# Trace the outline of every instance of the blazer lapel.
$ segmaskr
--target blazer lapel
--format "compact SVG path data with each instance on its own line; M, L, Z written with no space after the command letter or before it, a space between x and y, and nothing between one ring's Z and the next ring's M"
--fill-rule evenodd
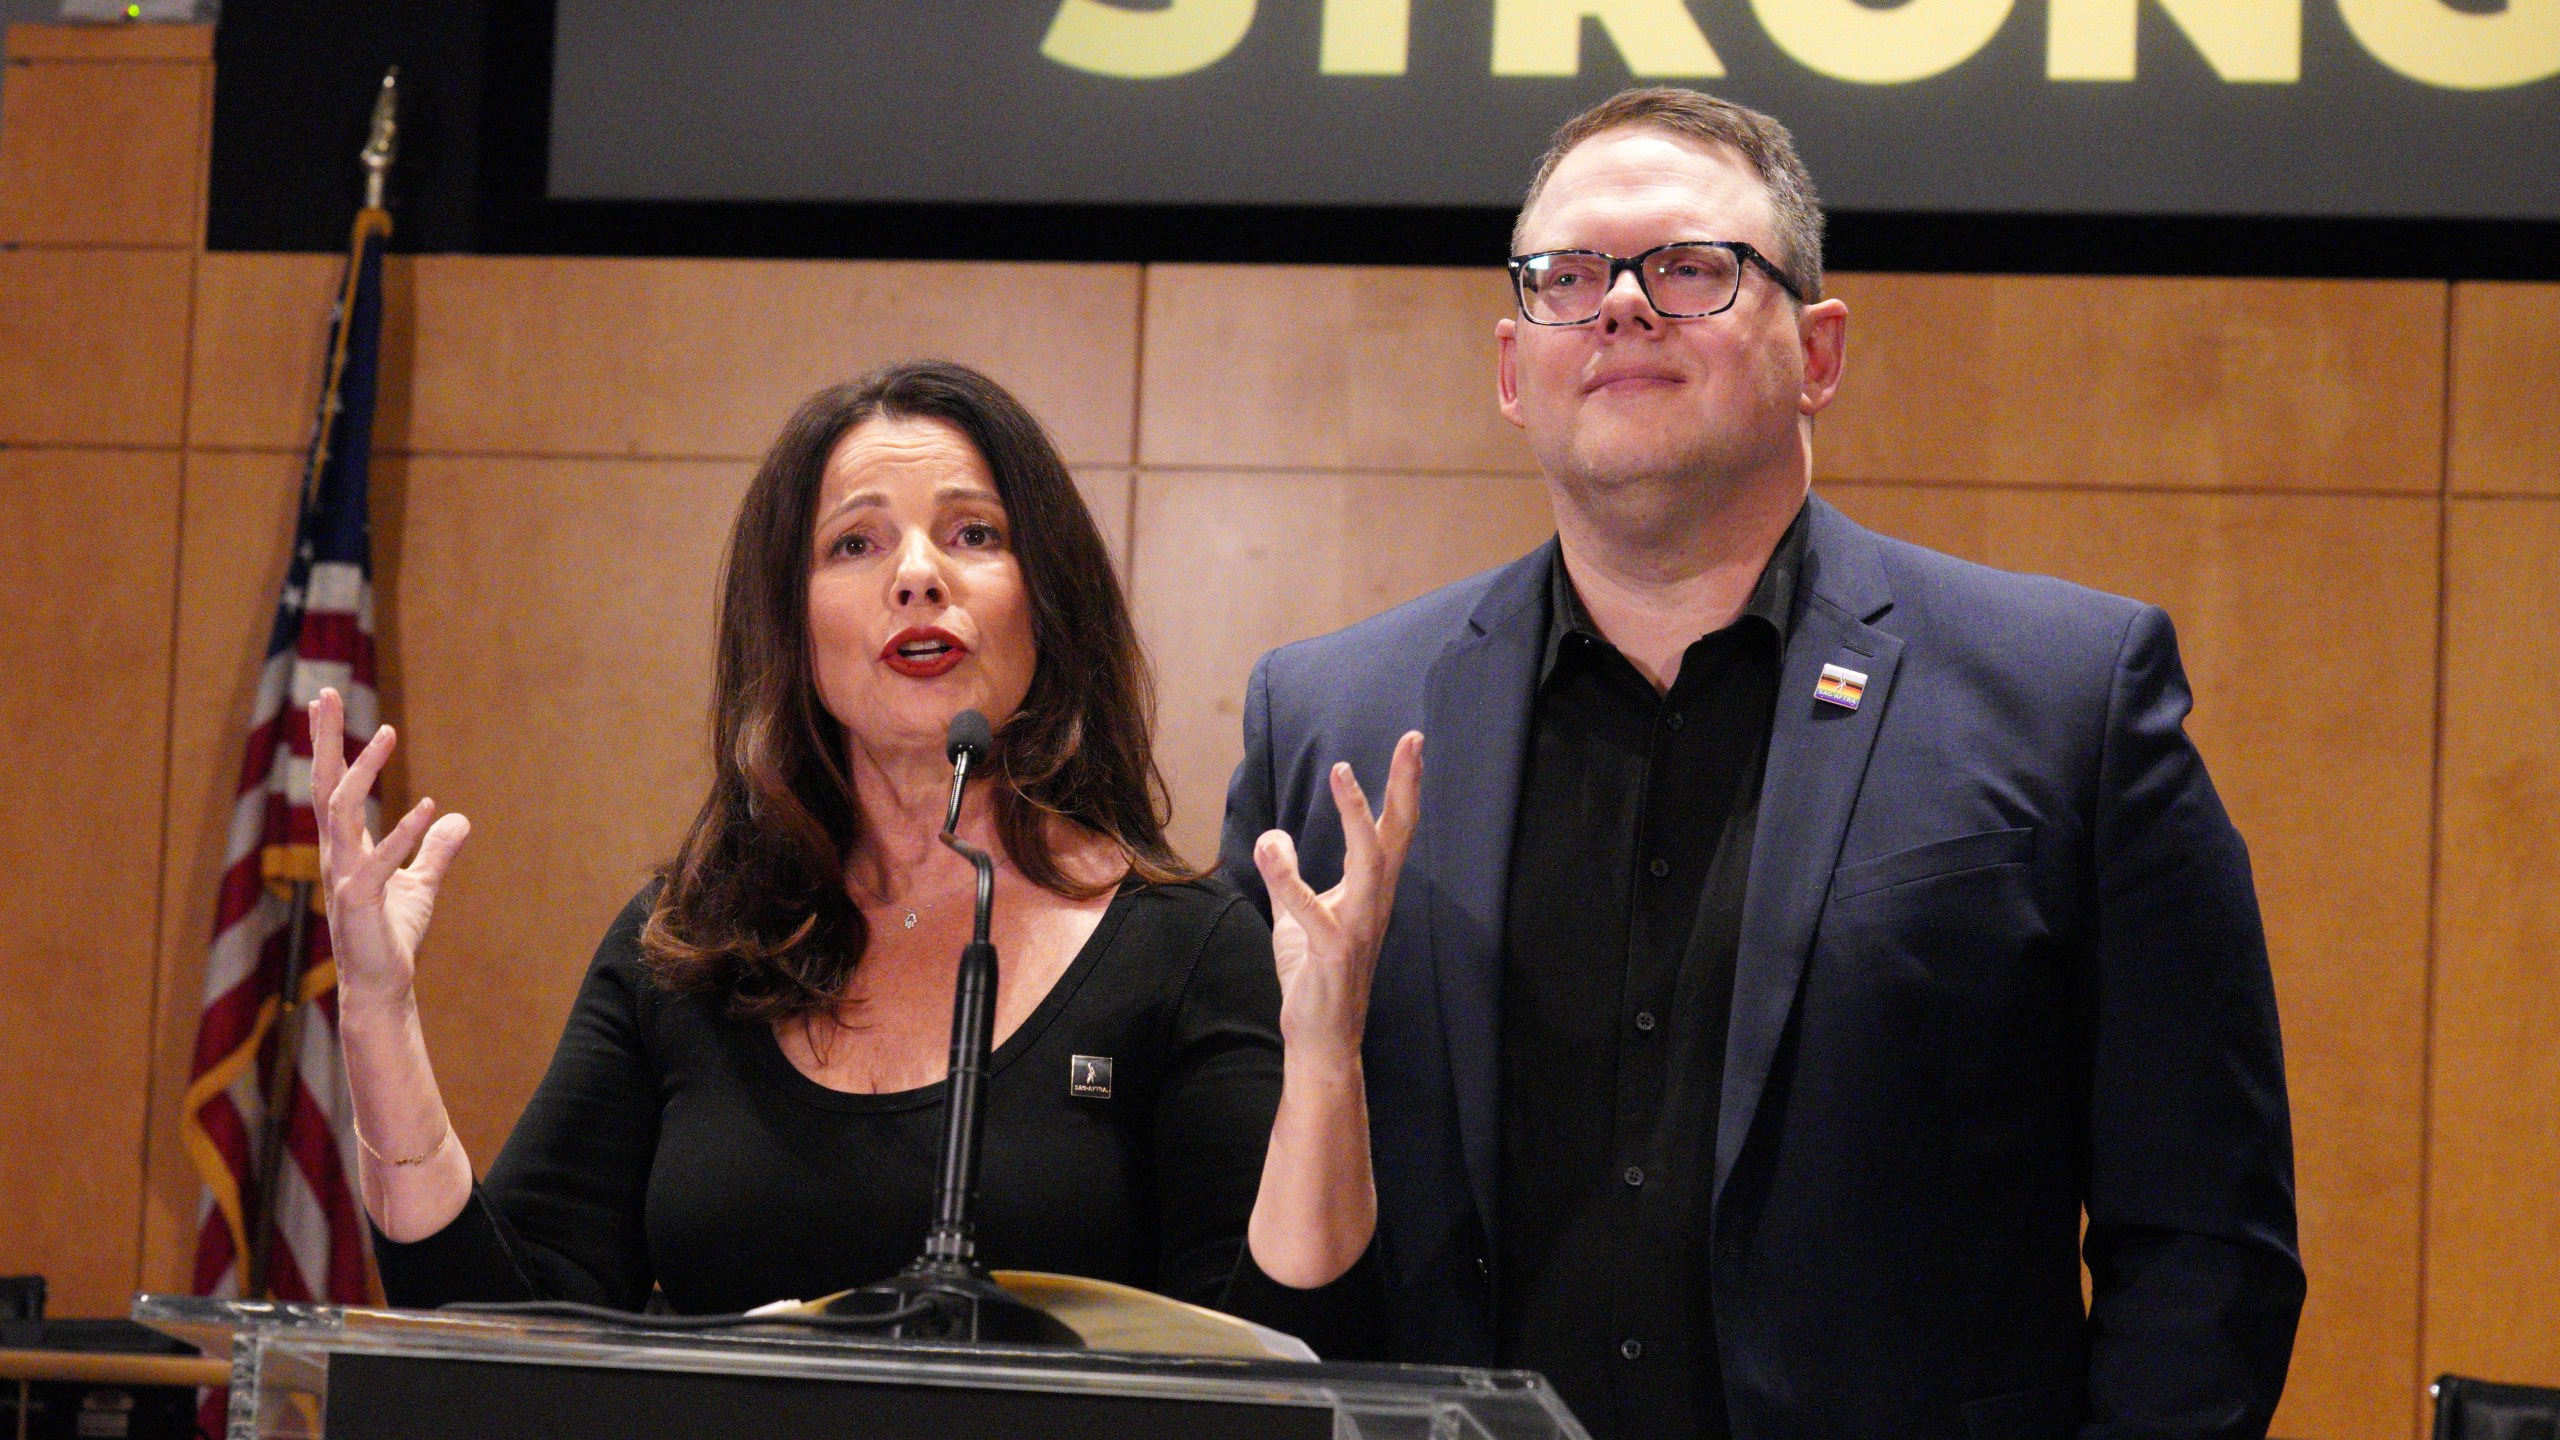
M1745 896L1719 1113L1714 1193L1719 1201L1766 1090L1772 1063L1795 1004L1830 880L1892 690L1904 642L1869 625L1893 604L1875 538L1819 498L1808 498L1811 515L1799 606L1784 655ZM1854 710L1816 697L1824 666L1835 664L1866 676Z
M1427 677L1422 815L1416 846L1428 900L1428 925L1465 1167L1489 1241L1496 1226L1499 1098L1499 1014L1503 932L1512 841L1545 623L1544 595L1555 548L1553 541L1502 571L1471 616L1466 630L1443 650Z

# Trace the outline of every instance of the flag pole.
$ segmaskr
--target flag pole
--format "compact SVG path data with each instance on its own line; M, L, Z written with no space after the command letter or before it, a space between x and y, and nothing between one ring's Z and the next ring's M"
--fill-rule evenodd
M290 876L287 942L273 1028L274 1050L263 1093L266 1098L253 1192L255 1212L244 1294L270 1299L272 1248L287 1141L286 1124L297 1073L304 1014L303 995L316 874L303 873ZM366 173L363 205L353 225L348 264L339 299L324 391L319 404L303 487L302 509L317 503L317 485L327 466L336 427L356 288L367 240L377 234L387 239L392 225L385 205L387 176L397 152L397 65L387 69L373 109L368 140L359 157Z

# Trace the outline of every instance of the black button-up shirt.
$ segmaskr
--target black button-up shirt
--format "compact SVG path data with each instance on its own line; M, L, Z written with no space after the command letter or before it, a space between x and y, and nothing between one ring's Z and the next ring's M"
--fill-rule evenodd
M1590 622L1558 554L1551 578L1547 642L1511 859L1501 1011L1502 1144L1497 1309L1503 1363L1544 1372L1598 1440L1730 1435L1711 1304L1710 1208L1722 1070L1747 869L1783 649L1804 548L1801 511L1775 550L1740 618L1689 645L1667 694L1655 688Z

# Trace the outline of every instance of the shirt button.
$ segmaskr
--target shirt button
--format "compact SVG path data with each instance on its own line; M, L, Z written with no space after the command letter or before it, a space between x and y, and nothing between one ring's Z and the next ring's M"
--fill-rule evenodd
M1633 1023L1638 1030L1644 1032L1651 1032L1656 1026L1655 1016L1649 1011L1639 1011L1634 1017Z
M1658 858L1650 863L1649 868L1650 874L1656 878L1666 877L1669 871L1669 867L1666 861Z
M1675 710L1667 713L1664 722L1668 728L1674 731L1681 730L1685 724L1685 715L1681 712Z
M1624 1182L1631 1187L1640 1187L1644 1182L1645 1174L1641 1166L1628 1166L1624 1172Z
M1623 1339L1619 1347L1620 1354L1627 1360L1632 1361L1639 1359L1643 1351L1643 1345L1639 1340L1632 1338Z

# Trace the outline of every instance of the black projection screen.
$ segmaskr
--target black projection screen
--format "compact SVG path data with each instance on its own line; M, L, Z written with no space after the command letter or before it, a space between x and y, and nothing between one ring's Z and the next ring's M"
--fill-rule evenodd
M667 0L556 0L546 195L564 201L1498 207L1515 203L1530 163L1564 115L1631 82L1685 83L1769 110L1792 125L1830 208L1862 212L2560 220L2560 0L1369 0Z

